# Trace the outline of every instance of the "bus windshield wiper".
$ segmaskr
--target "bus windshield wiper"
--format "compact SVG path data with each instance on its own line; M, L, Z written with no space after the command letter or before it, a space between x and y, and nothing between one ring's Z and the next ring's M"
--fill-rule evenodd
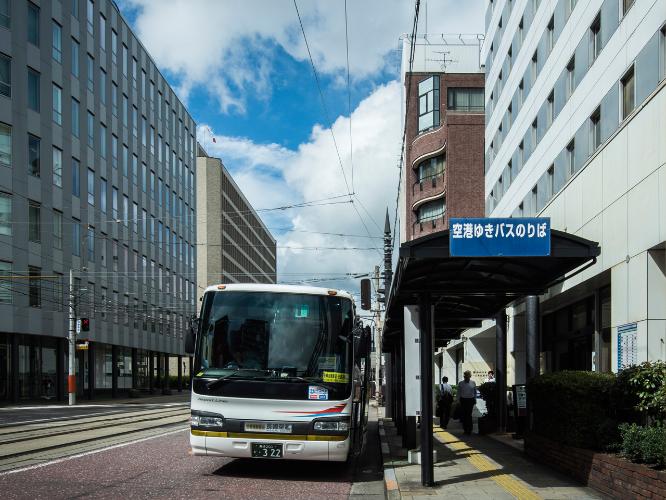
M230 373L221 376L212 381L208 382L205 386L209 389L213 389L222 384L226 379L233 378L237 378L250 380L259 379L265 379L266 377L262 376L258 377L254 377L248 376L243 373L249 372L253 372L262 371L264 370L238 368L234 371Z

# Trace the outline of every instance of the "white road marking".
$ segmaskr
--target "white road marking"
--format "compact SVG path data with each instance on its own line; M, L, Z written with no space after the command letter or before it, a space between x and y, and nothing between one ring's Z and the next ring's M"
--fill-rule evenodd
M123 447L161 437L186 431L190 429L189 425L182 429L167 432L131 441L120 443L102 448L64 457L34 465L3 472L0 472L0 477L6 475L25 471L44 467L64 462L70 460L114 449Z

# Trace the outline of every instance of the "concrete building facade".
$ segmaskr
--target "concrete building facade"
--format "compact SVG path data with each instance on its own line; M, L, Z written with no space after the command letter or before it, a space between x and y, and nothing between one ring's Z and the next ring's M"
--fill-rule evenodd
M485 56L486 64L486 212L488 216L549 216L553 227L600 243L602 253L596 264L550 290L541 297L541 371L570 369L617 371L624 366L647 360L666 359L666 110L666 1L662 0L494 0L487 3ZM486 338L489 348L494 340L490 322L447 348L444 368L459 371L464 363L481 363L492 367L495 348L479 349ZM524 306L520 302L508 310L508 384L525 381Z
M196 172L198 189L196 210L197 216L197 273L198 297L202 296L206 287L218 283L276 283L276 241L239 188L219 158L209 157L199 144L196 162Z
M82 396L114 395L130 389L152 389L154 380L164 374L166 356L182 356L182 335L195 308L195 141L195 123L122 17L116 4L109 0L28 1L16 0L0 4L0 275L0 402L30 399L61 399L66 395L69 271L73 270L73 291L76 316L90 318L90 331L78 335L89 342L77 351L78 392Z

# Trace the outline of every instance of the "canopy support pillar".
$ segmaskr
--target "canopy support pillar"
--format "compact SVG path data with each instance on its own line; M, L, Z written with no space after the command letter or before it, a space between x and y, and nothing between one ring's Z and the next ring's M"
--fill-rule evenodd
M507 379L506 375L507 357L507 343L506 339L507 327L507 316L504 309L496 317L496 356L495 377L497 392L497 421L499 432L506 432L506 397Z
M420 347L420 377L421 399L421 470L422 486L434 486L433 439L433 343L431 299L429 294L422 294L419 301L420 333L419 339Z

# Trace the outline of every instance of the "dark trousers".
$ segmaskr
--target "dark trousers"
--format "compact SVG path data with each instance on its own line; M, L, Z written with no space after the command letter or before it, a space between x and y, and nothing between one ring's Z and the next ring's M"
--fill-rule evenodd
M475 398L460 398L461 410L461 418L463 426L463 429L466 434L471 434L473 428L472 417L472 412L476 401Z
M449 402L442 402L440 408L440 426L445 429L447 428L450 417L452 404L449 400Z

